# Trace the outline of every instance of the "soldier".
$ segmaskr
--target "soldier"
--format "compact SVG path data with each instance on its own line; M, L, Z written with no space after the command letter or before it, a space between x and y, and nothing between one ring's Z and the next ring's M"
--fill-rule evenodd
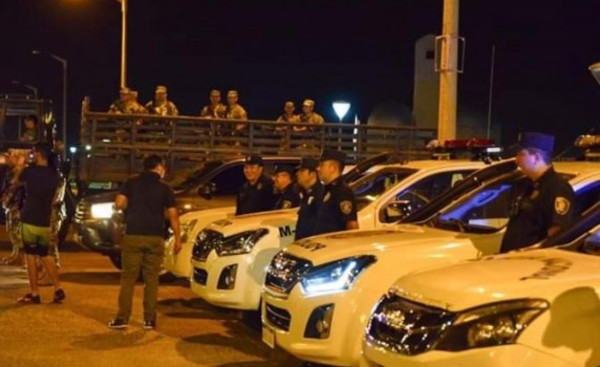
M237 197L236 204L236 211L235 215L240 215L271 210L274 208L276 199L273 193L273 181L263 174L263 161L261 157L257 155L251 155L246 158L244 166L244 174L247 181L241 189Z
M226 119L239 120L246 120L248 119L246 110L238 103L239 99L238 92L235 90L230 90L227 94L227 105L225 113ZM236 136L241 136L246 127L246 124L236 124L233 131L231 135Z
M226 108L221 102L221 94L219 90L214 89L210 91L209 97L210 101L210 105L204 106L201 111L200 116L204 118L221 119L225 118L225 114Z
M134 90L130 90L130 97L128 102L126 105L126 109L127 113L136 114L142 114L147 113L147 111L145 107L138 102L138 92Z
M286 165L276 165L273 177L275 190L279 195L278 199L275 205L275 209L287 209L297 207L300 201L299 194L294 184L294 168Z
M129 103L130 97L130 89L126 87L124 87L120 89L119 95L119 99L112 103L109 108L108 113L116 113L118 114L127 113L127 104Z
M177 116L179 113L177 108L175 104L171 101L167 99L167 87L160 85L156 87L154 100L150 101L145 105L145 109L151 114L162 116Z
M24 187L18 184L18 177L26 166L26 154L17 150L10 150L6 158L9 171L5 174L2 190L2 203L5 210L6 221L5 225L7 234L12 246L12 252L9 257L2 259L2 263L9 263L18 259L20 251L23 247L21 232L21 222L20 213L24 198Z
M34 142L38 140L38 119L36 115L27 115L24 120L25 129L24 133L20 136L20 141L30 142Z
M276 121L277 122L297 123L300 122L300 116L294 113L295 111L295 104L291 101L286 101L284 105L284 110L283 114L278 117ZM283 131L287 130L287 126L276 127L276 131Z
M319 179L317 174L318 160L311 158L303 158L297 169L296 174L298 183L301 187L300 196L300 208L298 214L298 218L295 236L295 240L297 240L314 235L319 206L322 201L324 188Z
M318 113L314 112L314 108L315 102L309 99L305 99L303 103L303 112L300 116L300 122L304 123L317 124L324 124L324 118ZM293 130L298 132L302 131L309 131L310 129L305 126L295 126Z
M323 199L317 215L315 230L315 234L321 234L345 230L358 229L357 211L354 194L343 180L342 174L346 157L345 152L330 150L324 150L320 160L318 171L319 176L325 185Z
M547 237L553 236L570 224L575 214L574 201L575 196L572 188L568 182L554 171L551 158L554 144L554 137L546 134L527 132L520 135L516 157L517 165L529 180L527 187L517 198L513 205L512 214L508 222L501 246L501 253L522 248L536 243Z

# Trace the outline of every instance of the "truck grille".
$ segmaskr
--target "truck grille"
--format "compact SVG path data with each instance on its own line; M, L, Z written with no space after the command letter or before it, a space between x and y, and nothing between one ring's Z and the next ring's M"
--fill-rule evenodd
M389 294L383 297L378 304L367 328L367 340L374 344L396 353L406 355L414 355L426 352L434 348L442 333L453 321L455 314L441 309L427 306L410 301L393 294Z
M304 274L312 268L312 264L307 260L301 259L293 256L285 252L279 252L272 261L267 271L265 286L275 292L289 294L292 289Z
M207 281L207 278L208 274L206 270L194 267L193 272L193 278L195 282L201 285L206 285Z
M208 256L213 249L220 245L223 240L223 235L215 231L206 229L199 233L195 240L192 252L192 259L199 261L205 261Z
M266 315L267 319L272 325L277 327L285 331L289 331L291 321L291 317L290 313L286 310L276 307L267 303L265 307L266 307Z

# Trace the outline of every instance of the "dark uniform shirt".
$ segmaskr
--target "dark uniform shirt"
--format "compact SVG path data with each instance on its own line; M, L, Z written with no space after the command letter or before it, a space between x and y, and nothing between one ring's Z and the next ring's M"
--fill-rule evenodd
M300 191L300 208L298 214L298 218L295 236L295 240L297 240L314 235L318 212L318 210L322 202L324 192L324 188L321 182L317 180L317 181L312 187L307 190Z
M175 198L172 189L165 183L161 181L160 177L157 173L150 171L145 171L128 180L121 189L120 194L127 196L127 206L125 218L126 228L126 234L132 235L155 236L163 237L165 234L165 209L171 208L175 208Z
M531 181L523 192L513 204L512 214L508 221L507 228L502 241L501 252L506 252L532 245L546 238L549 228L555 225L565 228L570 224L574 216L575 193L569 183L555 172L553 168L549 168L537 181Z
M276 198L273 192L273 184L272 180L263 175L257 181L253 186L247 182L244 184L237 197L236 204L236 215L240 215L265 211L273 210L276 200Z
M296 188L293 184L289 184L284 191L279 194L277 201L274 208L277 209L287 209L297 207L300 203L300 197L298 192Z
M324 193L318 213L315 228L315 235L345 230L347 229L347 222L357 220L357 211L354 194L350 188L346 185L341 176L336 179L324 187Z
M19 181L23 183L25 187L25 199L23 208L21 214L22 222L37 226L46 227L50 227L52 202L59 184L59 176L55 169L48 166L30 166L25 168L19 177Z

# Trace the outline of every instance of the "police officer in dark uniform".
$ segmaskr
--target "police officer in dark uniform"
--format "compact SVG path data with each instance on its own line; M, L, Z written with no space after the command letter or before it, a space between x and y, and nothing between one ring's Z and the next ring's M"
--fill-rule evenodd
M501 246L501 253L529 246L555 234L569 225L574 217L574 191L568 182L556 173L552 166L551 159L554 143L554 136L538 133L521 133L519 140L516 157L517 165L528 178L526 188L522 191L513 204L513 208Z
M263 161L261 157L257 155L251 155L246 158L244 166L244 174L247 181L242 187L237 197L236 206L236 215L240 215L265 211L273 210L276 200L273 190L273 181L268 177L263 174Z
M294 182L294 168L287 165L276 165L273 177L275 190L279 194L274 209L287 209L297 207L300 202L299 192Z
M325 185L324 190L324 195L318 212L315 230L315 234L320 234L345 230L358 229L357 211L354 194L343 180L342 175L346 154L340 151L329 150L325 150L320 159L320 163L318 169L318 173L321 180Z
M303 238L312 236L315 232L318 210L323 198L324 188L317 174L317 168L319 163L316 159L310 158L303 158L296 172L297 181L301 188L300 195L300 208L298 214L298 218L295 235L295 241Z

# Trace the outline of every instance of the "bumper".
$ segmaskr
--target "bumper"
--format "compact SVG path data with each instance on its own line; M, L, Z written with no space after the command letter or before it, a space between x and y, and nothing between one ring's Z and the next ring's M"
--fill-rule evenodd
M357 365L360 355L361 340L366 326L371 309L377 300L377 296L368 295L355 288L349 291L311 297L304 296L297 285L286 300L263 290L262 320L264 325L274 331L276 344L293 355L303 360L318 363L343 366ZM318 320L324 320L329 326L329 335L314 333L325 324ZM289 321L289 328L284 324L287 317Z
M375 346L367 342L363 345L363 354L360 361L360 367L390 367L394 366L417 367L444 367L467 366L508 367L542 366L547 367L574 367L575 365L553 356L522 345L515 345L475 349L461 352L449 352L433 351L414 356L400 355Z
M102 219L100 220L96 220L76 221L73 223L78 243L91 251L97 252L108 255L109 254L116 254L120 253L120 247L114 241L113 230L109 219Z
M194 243L189 241L182 243L180 252L177 254L174 253L172 238L165 242L165 257L163 266L166 271L171 273L178 277L187 278L191 278L192 274L191 256Z
M242 310L258 310L260 303L260 294L265 275L265 264L261 265L256 263L250 254L218 257L213 250L204 262L191 259L191 268L191 290L209 303L217 306ZM235 279L233 283L226 283L225 276ZM225 284L230 284L230 289L223 289Z

